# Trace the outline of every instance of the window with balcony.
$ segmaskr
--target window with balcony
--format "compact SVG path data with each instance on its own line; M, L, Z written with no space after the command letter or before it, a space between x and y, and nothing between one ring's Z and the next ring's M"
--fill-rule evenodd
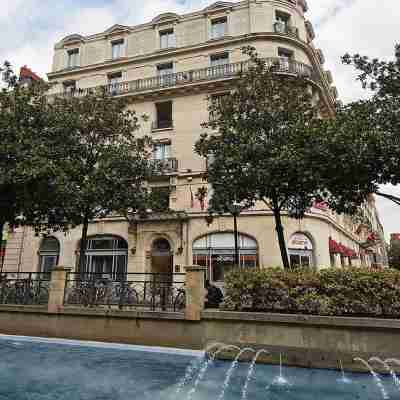
M164 102L156 103L156 118L155 122L153 126L153 129L166 129L171 128L173 127L172 108L172 101L168 101Z
M76 81L72 80L68 80L70 81L64 81L63 84L63 89L65 93L74 93L76 90Z
M68 68L78 67L79 65L79 49L77 48L75 49L68 50L67 54L68 58L67 63Z
M112 59L117 59L123 57L124 45L124 41L125 40L122 39L118 40L111 42L112 52Z
M294 57L294 55L293 51L283 48L278 48L278 56L280 60L280 69L283 70L289 70L290 66L290 61L292 61Z
M153 152L153 159L159 161L164 161L169 159L171 154L171 144L169 143L157 143L154 145Z
M229 64L229 53L225 52L226 53L222 53L211 55L210 58L210 63L211 67L214 67Z
M157 65L157 73L159 76L163 76L173 74L173 63L171 62L167 62L169 63L165 63Z
M215 19L211 21L211 39L215 39L220 38L226 35L227 33L227 17L225 17L221 18Z
M108 75L108 83L111 85L117 84L117 83L121 82L122 78L122 73L121 71L109 74Z
M160 48L162 49L166 49L176 47L176 39L175 34L173 29L169 29L169 30L162 31L158 34L160 34Z
M213 94L210 96L210 100L213 106L218 107L222 105L224 101L230 94L229 92L224 92L220 93ZM214 121L218 119L219 115L216 110L212 112L210 112L210 117L209 115L210 121Z

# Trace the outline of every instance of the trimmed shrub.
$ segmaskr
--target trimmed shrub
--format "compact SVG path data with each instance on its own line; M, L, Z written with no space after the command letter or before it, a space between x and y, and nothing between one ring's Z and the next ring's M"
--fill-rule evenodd
M394 318L400 318L400 271L390 269L378 271L363 268L335 269L326 269L319 272L303 271L287 271L269 268L260 270L236 270L227 275L225 281L225 298L221 308L225 310L238 311L270 312L283 313L342 316L356 316Z

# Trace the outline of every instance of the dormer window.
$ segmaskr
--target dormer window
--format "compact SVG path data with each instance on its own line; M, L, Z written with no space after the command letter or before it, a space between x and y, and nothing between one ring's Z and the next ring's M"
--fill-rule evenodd
M117 59L122 57L123 55L124 43L124 39L121 39L114 41L111 43L112 47L112 59Z
M78 67L79 65L79 49L77 48L69 50L68 50L67 54L68 56L68 60L67 64L68 68Z
M169 30L160 31L159 36L160 34L160 48L162 49L166 49L176 47L176 39L175 34L173 29L169 29Z
M220 38L226 35L227 33L227 17L225 17L221 18L215 19L211 21L211 39L215 39Z

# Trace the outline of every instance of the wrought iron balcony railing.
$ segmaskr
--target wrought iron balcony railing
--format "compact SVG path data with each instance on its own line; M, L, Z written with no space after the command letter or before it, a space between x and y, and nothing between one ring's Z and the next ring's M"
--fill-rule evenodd
M299 33L298 28L292 26L286 23L280 22L276 22L274 25L274 31L277 33L295 36L295 37L299 37Z
M156 164L158 172L161 175L171 173L178 172L179 164L177 159L175 158L166 158L164 159L155 159L154 162Z
M103 86L83 89L77 89L73 92L56 94L53 96L83 96L88 93L92 92L99 88L103 88L106 92L112 96L128 94L133 94L187 85L189 84L228 79L237 77L242 72L247 72L249 65L249 61L233 63L175 73L167 75L158 76L130 81L115 83ZM274 66L276 72L294 74L305 77L317 82L319 81L318 74L312 67L303 63L293 60L281 57L272 57L264 59L268 66Z

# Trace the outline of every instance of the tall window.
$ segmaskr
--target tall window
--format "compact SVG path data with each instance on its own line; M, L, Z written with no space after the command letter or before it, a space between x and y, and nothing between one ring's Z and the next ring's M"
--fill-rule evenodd
M71 94L75 92L76 88L76 81L70 80L63 82L63 84L64 92L67 93Z
M280 68L284 70L289 70L290 68L290 62L293 58L293 51L283 48L278 48L278 56L280 59Z
M112 45L112 59L117 59L123 56L124 44L124 40L122 39L114 41L110 44Z
M87 248L85 255L84 271L79 271L83 274L94 274L98 277L110 278L116 280L125 280L127 269L128 246L126 240L113 236L95 236L88 239L87 244Z
M221 65L225 65L229 63L229 53L225 52L226 53L222 53L211 55L210 57L210 61L211 67L219 66Z
M161 49L165 49L169 48L176 47L176 39L175 34L173 29L168 29L170 30L161 31L160 34L160 47Z
M226 35L227 33L227 19L228 18L225 17L217 19L211 21L211 38L214 39L222 37Z
M214 282L223 281L226 273L232 270L235 260L235 242L233 232L222 232L208 235L195 240L193 244L193 260L194 264L206 267L207 278ZM255 268L258 264L258 249L257 242L253 239L243 234L239 234L239 259L241 268Z
M160 160L160 161L169 159L171 154L171 144L169 143L158 143L154 145L153 152L153 158L156 160Z
M302 233L295 233L290 239L288 244L289 252L290 264L292 269L304 268L306 269L312 267L314 263L313 257L314 259L313 245L311 241L307 236Z
M75 49L69 50L67 53L68 57L68 61L67 64L68 68L71 68L79 66L79 49L77 48Z
M119 83L122 79L122 72L120 71L118 72L112 73L108 75L108 81L110 85L113 85Z
M171 128L173 127L172 106L172 101L168 101L164 102L156 103L156 120L153 129L162 129Z
M157 65L157 74L160 76L168 75L173 73L173 63L171 62L167 62L169 63L165 63Z
M50 274L53 268L57 266L59 258L60 247L59 242L55 237L46 237L42 242L39 251L39 264L40 272L47 274Z
M289 28L290 24L290 15L280 11L276 11L275 18L276 16L275 30L280 33L288 33Z

